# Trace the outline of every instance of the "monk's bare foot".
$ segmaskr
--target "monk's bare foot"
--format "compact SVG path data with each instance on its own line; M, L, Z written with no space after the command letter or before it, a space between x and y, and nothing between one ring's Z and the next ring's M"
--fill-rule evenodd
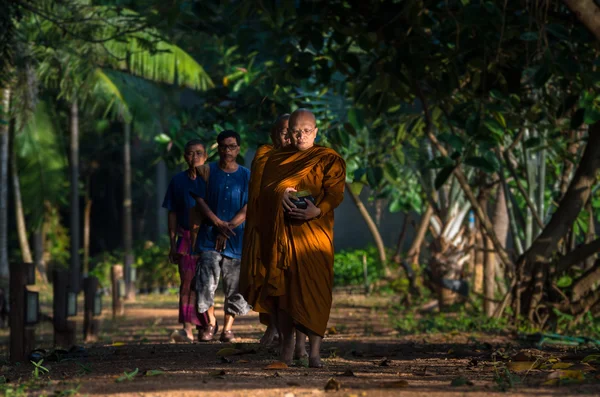
M294 350L294 339L290 338L289 342L284 339L283 343L281 343L281 361L289 365L291 364L293 360Z
M271 346L278 343L279 342L275 340L278 339L278 332L276 328L274 327L268 326L263 336L260 340L260 344L264 346Z
M306 350L305 346L296 346L294 350L294 358L295 360L299 360L303 359L308 358L308 354Z
M317 356L318 357L310 357L309 360L309 367L312 368L323 368L323 365L321 361L321 358Z

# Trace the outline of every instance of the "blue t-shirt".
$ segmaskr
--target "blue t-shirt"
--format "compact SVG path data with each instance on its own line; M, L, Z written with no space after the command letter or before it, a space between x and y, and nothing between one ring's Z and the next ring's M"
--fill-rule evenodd
M209 163L210 171L208 185L200 178L198 178L199 196L204 199L211 211L220 219L224 221L229 221L248 203L248 192L250 176L250 170L240 165L237 171L228 173L220 169L217 163ZM196 244L196 251L214 251L218 229L209 222L203 222L200 228ZM245 222L234 229L235 235L229 238L225 249L221 254L230 258L241 259Z
M178 226L185 230L189 230L189 210L196 205L195 200L190 193L200 194L200 187L196 180L191 180L187 174L186 170L175 175L172 179L169 185L163 202L162 207L175 212L177 216L177 222ZM196 178L197 180L203 178Z

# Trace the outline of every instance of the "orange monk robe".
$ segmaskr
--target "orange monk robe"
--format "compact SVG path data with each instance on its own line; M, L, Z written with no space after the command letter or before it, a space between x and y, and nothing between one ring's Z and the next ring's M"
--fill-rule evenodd
M258 299L265 275L265 270L260 260L259 240L259 236L257 228L258 222L258 201L260 190L263 171L269 154L274 148L272 145L264 145L259 147L252 162L249 186L249 190L242 256L241 261L240 281L239 288L240 292L255 311L264 313L268 311L259 304Z
M279 307L290 315L299 329L323 336L328 322L332 302L334 249L333 242L334 209L343 201L346 173L345 162L334 150L319 146L315 146L307 150L281 149L272 151L265 166L262 178L259 200L259 224L261 260L266 270L265 284L261 290L260 303L273 311L273 298L278 297ZM282 202L284 192L287 187L292 187L299 191L308 190L315 199L315 203L321 210L320 216L307 222L291 221L285 218Z

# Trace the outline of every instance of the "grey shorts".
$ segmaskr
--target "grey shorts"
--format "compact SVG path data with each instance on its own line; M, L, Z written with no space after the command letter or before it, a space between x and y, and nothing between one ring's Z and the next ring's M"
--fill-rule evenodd
M239 292L240 260L227 257L215 251L201 251L196 268L197 305L199 313L205 313L214 303L214 296L221 276L223 281L223 290L225 297L224 309L225 313L236 316L247 314L251 309L243 297Z

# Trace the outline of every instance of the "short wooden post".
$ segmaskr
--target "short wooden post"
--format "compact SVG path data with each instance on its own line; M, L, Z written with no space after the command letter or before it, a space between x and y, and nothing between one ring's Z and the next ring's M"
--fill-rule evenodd
M55 270L53 273L53 306L54 338L54 346L69 347L75 344L75 321L68 321L68 302L69 280L69 272L62 270Z
M85 342L94 342L98 340L99 323L98 319L94 319L94 312L96 296L98 290L99 282L97 278L92 276L88 276L83 280L84 298L84 325L83 333Z
M30 351L34 349L35 339L34 325L37 323L39 315L39 303L36 292L31 292L27 291L27 285L31 285L35 284L35 278L34 265L30 263L10 263L9 295L10 307L10 359L13 363L25 361ZM34 298L31 302L27 300L28 294Z
M124 295L122 290L124 283L123 265L113 265L111 268L112 294L112 298L113 318L124 315Z
M25 342L25 293L27 274L24 270L22 263L10 263L9 293L9 304L10 312L9 316L10 336L10 361L13 363L22 362L26 359Z

